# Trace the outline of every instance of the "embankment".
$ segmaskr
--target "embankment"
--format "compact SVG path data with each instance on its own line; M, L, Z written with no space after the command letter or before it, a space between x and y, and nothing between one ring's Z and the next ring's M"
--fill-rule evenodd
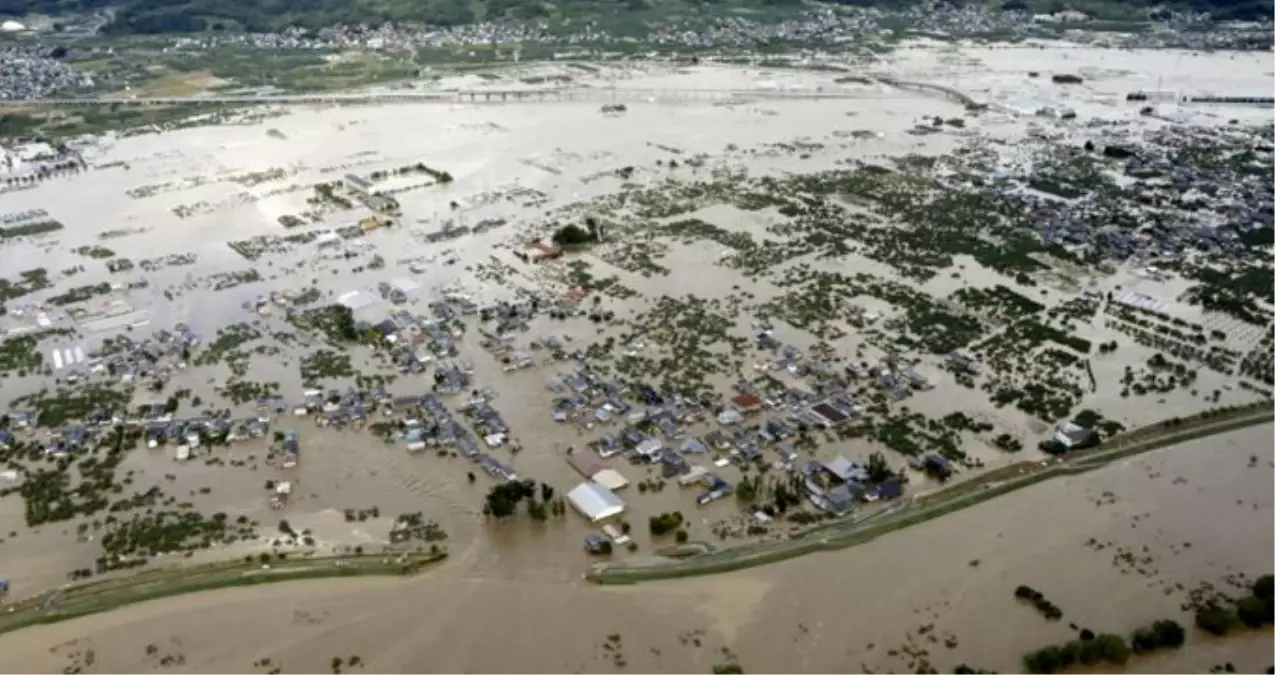
M838 522L805 531L788 540L732 548L694 556L671 562L636 563L630 562L596 564L585 577L598 584L621 584L720 573L774 563L819 551L837 550L867 542L890 532L935 518L1056 477L1091 471L1125 458L1194 439L1270 422L1274 419L1270 403L1262 403L1207 412L1188 418L1168 420L1130 431L1094 449L1075 453L1061 460L1016 464L894 506L869 518Z
M59 622L96 613L110 611L126 605L172 596L216 589L308 579L354 576L404 576L414 574L448 556L445 552L397 555L358 555L275 559L266 564L256 560L239 560L142 572L134 575L68 586L25 599L7 607L0 617L0 634L29 626Z

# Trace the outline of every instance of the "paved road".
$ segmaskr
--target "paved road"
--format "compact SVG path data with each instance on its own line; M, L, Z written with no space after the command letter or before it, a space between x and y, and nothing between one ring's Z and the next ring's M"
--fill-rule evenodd
M195 104L200 105L294 105L428 103L456 104L461 103L593 102L599 103L637 101L676 102L718 102L760 100L832 100L890 96L879 92L868 93L843 90L719 89L582 88L552 88L547 89L404 91L352 93L280 94L252 95L217 95L174 97L130 97L54 98L0 102L7 107L89 106L106 104L136 106Z

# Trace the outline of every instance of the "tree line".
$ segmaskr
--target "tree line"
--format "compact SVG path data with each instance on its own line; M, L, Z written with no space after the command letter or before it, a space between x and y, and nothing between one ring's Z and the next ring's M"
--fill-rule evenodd
M1079 666L1120 666L1132 656L1181 647L1186 642L1186 629L1175 620L1163 619L1135 630L1128 639L1118 634L1106 633L1096 634L1086 629L1081 631L1078 638L1058 645L1051 645L1030 652L1023 657L1024 670L1033 673L1051 673ZM1267 574L1260 577L1251 584L1248 594L1239 598L1218 596L1200 605L1195 611L1194 622L1197 628L1215 636L1223 636L1243 626L1253 630L1275 623L1275 576ZM1020 586L1014 595L1024 599L1033 599L1036 593L1026 586Z

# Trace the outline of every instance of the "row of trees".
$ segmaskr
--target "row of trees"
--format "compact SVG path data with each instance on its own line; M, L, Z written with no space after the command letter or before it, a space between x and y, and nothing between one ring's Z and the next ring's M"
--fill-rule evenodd
M1024 665L1030 673L1050 673L1076 665L1094 666L1101 663L1119 665L1125 663L1132 654L1144 654L1164 649L1176 649L1184 644L1186 636L1185 628L1176 621L1166 619L1155 622L1149 626L1140 628L1133 633L1130 646L1123 637L1113 634L1095 634L1088 630L1081 631L1079 638L1060 645L1049 646L1030 653L1024 657Z
M1023 660L1024 668L1030 673L1051 673L1078 665L1094 666L1100 664L1122 665L1128 660L1131 651L1124 638L1119 635L1109 633L1097 634L1087 633L1076 639L1060 645L1051 645L1027 654Z
M1046 598L1041 592L1026 585L1019 585L1015 591L1015 597L1019 599L1029 601L1047 620L1054 621L1061 619L1064 616L1062 610Z

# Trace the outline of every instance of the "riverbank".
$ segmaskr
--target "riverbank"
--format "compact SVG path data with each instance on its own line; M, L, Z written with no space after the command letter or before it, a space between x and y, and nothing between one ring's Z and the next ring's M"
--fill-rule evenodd
M54 623L101 612L106 612L131 604L184 594L242 586L269 584L306 579L358 576L405 576L414 574L447 557L447 552L439 552L399 555L356 555L262 560L255 558L190 567L150 571L130 576L76 585L43 593L10 606L7 613L0 615L0 634L34 625Z
M1122 459L1200 438L1270 422L1273 414L1268 403L1258 403L1219 411L1208 411L1186 419L1176 418L1134 430L1092 450L1073 454L1064 460L1015 464L933 493L922 495L879 514L855 521L844 521L806 531L786 541L738 547L681 558L675 561L650 563L640 562L602 563L593 566L585 577L597 584L623 584L721 573L774 563L819 551L837 550L869 542L887 533L934 519L1055 477L1074 475L1095 470Z

